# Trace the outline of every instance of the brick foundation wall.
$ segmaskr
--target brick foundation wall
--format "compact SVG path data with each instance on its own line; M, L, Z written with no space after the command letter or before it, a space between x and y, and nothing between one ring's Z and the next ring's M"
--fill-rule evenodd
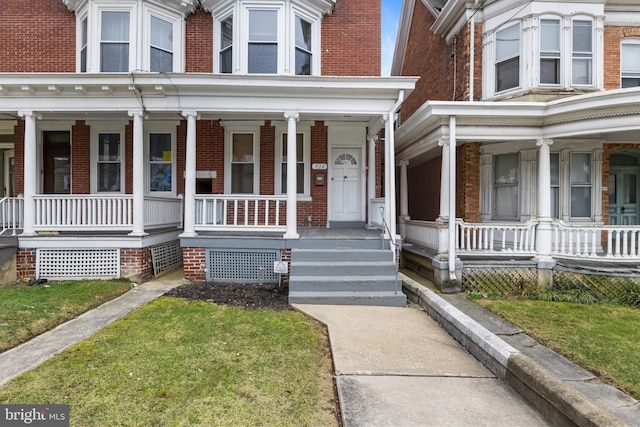
M135 281L144 282L151 279L153 276L153 272L151 252L151 248L124 248L120 250L121 276Z
M198 283L203 282L206 278L206 263L205 248L191 248L183 247L183 263L184 279L185 279L191 282Z
M36 249L30 248L18 248L16 254L16 262L17 276L18 280L22 281L26 281L31 280L35 278L36 270Z
M289 269L291 268L290 264L291 258L291 249L282 249L281 252L281 260L286 262L289 263ZM282 274L280 283L283 285L288 285L290 276L289 274Z

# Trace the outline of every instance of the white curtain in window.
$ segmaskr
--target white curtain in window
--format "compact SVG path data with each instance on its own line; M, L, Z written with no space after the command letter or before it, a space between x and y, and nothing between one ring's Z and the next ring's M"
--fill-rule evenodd
M129 12L103 12L102 14L101 41L129 42Z

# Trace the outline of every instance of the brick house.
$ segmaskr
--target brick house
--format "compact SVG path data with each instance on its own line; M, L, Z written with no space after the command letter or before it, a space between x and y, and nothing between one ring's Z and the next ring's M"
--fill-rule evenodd
M406 263L431 275L445 291L474 290L508 276L503 292L523 283L544 286L567 279L587 283L605 275L623 287L638 286L640 247L640 9L637 2L624 0L574 1L523 1L405 0L391 75L414 75L422 77L403 104L395 137L396 158L400 166L400 224Z
M0 147L4 159L2 179L6 198L2 202L3 235L15 235L17 279L40 277L129 277L140 281L182 262L187 280L274 280L273 262L288 260L304 229L380 227L383 216L391 226L386 239L395 234L394 193L382 181L393 160L393 119L403 99L413 88L417 78L380 77L380 4L378 0L257 0L37 0L29 3L7 0L0 16ZM382 215L376 206L388 206Z

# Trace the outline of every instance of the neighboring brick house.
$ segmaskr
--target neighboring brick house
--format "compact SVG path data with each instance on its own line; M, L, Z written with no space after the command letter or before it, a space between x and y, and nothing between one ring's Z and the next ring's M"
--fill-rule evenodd
M392 136L377 138L384 129L392 129L397 108L414 86L416 78L380 77L380 0L260 0L248 3L240 0L40 0L30 1L4 0L0 17L0 149L4 158L2 178L6 199L2 201L3 235L17 229L17 276L23 280L35 277L128 277L144 281L163 268L184 260L186 279L204 281L210 268L204 255L213 247L221 250L217 264L224 264L225 250L245 251L247 261L276 251L278 260L299 237L298 227L363 226L374 221L369 202L384 197L381 178L393 163ZM389 185L386 190L388 206L395 206ZM386 215L389 223L394 210L388 209Z
M427 271L445 290L474 289L483 274L495 283L498 276L509 276L508 287L528 282L548 287L559 274L594 272L634 279L639 274L640 244L640 11L636 2L621 0L575 1L525 1L405 0L391 75L413 75L422 77L403 104L395 137L397 159L401 165L400 220L407 263Z

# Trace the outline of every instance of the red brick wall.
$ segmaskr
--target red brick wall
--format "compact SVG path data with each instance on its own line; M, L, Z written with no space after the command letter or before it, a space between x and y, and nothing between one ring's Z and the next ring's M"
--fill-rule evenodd
M31 248L18 248L16 255L16 264L17 274L18 280L27 281L35 278L36 266L36 250Z
M133 194L133 122L130 120L128 124L125 127L125 154L124 158L125 162L125 194Z
M0 38L2 45L0 52L0 72L75 72L76 56L76 16L59 0L49 0L13 1L5 0L0 3Z
M14 128L14 150L15 154L14 161L14 189L15 195L22 194L24 191L24 144L25 124L24 120L19 120Z
M640 27L629 27L607 26L604 29L604 50L605 54L604 75L604 86L606 90L618 89L621 87L620 66L620 44L622 40L627 37L640 37Z
M72 127L71 144L71 172L72 194L90 194L90 161L90 127L86 125L84 121L78 121Z
M184 279L197 283L204 281L206 277L205 269L206 265L205 248L191 248L183 247L183 263Z
M176 185L175 194L184 194L185 183L184 180L184 175L186 159L186 134L187 124L186 120L182 120L176 130L176 151L175 155L176 157L175 161L176 166L175 179Z
M381 72L381 27L380 0L341 0L336 2L335 8L331 15L324 17L322 24L322 66L321 75L346 76L350 75L359 76L379 76Z
M153 277L153 271L151 254L151 250L148 248L124 248L120 250L121 277L129 278L131 280L143 282L149 280Z
M189 15L186 20L186 38L185 42L186 48L186 66L185 68L186 72L201 73L209 73L213 72L213 26L211 14L200 9L194 13Z
M480 212L480 143L469 143L457 147L456 162L457 175L456 186L456 216L463 219L468 222L479 222Z
M275 190L275 160L276 140L275 127L271 125L270 121L265 121L264 125L260 127L260 195L273 195Z
M216 178L211 180L212 194L220 194L224 192L224 128L220 126L220 122L216 120L199 120L197 123L197 138L196 151L197 155L196 164L196 169L204 171L216 171Z
M315 171L311 170L311 191L312 202L302 202L298 204L298 226L309 226L307 219L308 215L312 215L312 220L311 225L315 227L326 227L327 218L328 171ZM316 121L311 128L311 163L328 163L328 129L322 121ZM315 173L323 173L325 176L325 185L321 186L314 185Z

